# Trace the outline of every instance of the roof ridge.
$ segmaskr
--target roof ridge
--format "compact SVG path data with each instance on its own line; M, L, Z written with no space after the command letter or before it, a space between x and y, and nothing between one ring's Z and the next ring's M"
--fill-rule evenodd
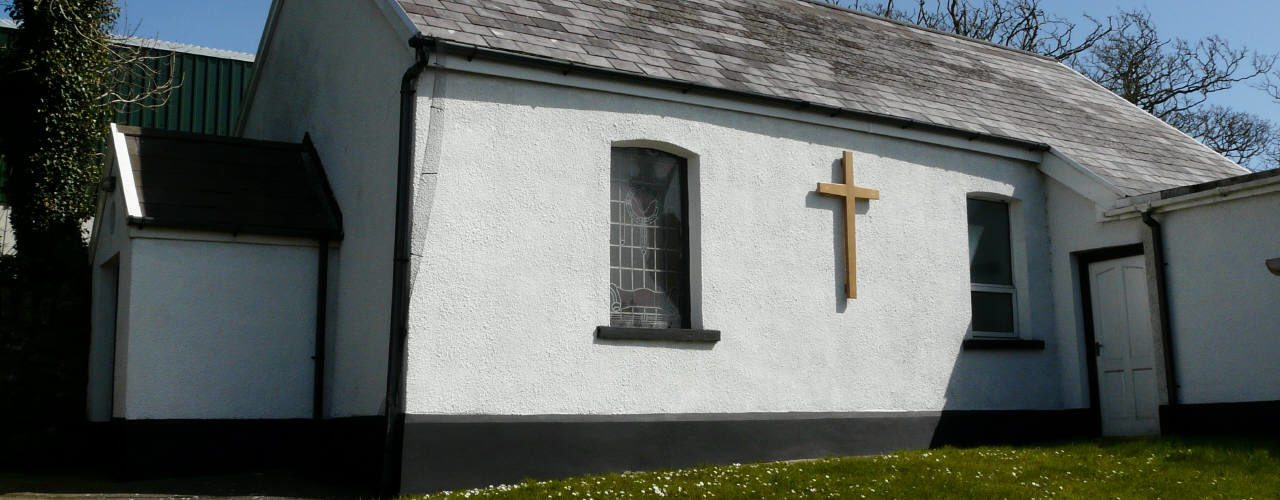
M216 48L192 44L145 37L111 35L116 41L137 47L171 51L218 58L241 60L247 62L254 62L255 55L250 53L225 49Z
M846 13L890 23L928 33L945 36L990 47L1006 50L1014 53L1033 57L1052 62L1062 62L1057 59L1049 56L985 40L962 35L952 32L925 27L912 23L846 7L836 4L826 3L821 0L794 0L799 2L840 11Z
M150 48L218 58L240 60L246 62L253 62L256 56L251 53L210 47L155 38L149 38L133 36L114 35L110 38L120 43L142 48ZM0 29L19 29L18 23L8 18L0 18Z
M303 147L303 142L297 142L240 137L209 134L197 132L179 131L129 125L115 124L121 134L142 137L151 137L186 140L197 142L206 142L230 144L251 144L283 149L295 149Z

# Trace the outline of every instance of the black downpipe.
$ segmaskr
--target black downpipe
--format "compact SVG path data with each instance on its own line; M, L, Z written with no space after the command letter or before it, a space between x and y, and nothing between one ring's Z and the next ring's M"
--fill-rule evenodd
M1152 243L1152 253L1156 268L1155 276L1160 320L1166 383L1168 390L1168 406L1175 406L1179 404L1179 387L1177 381L1172 333L1169 308L1165 250L1162 225L1152 216L1152 212L1149 208L1146 212L1140 212L1144 223L1149 227Z
M415 50L416 60L405 72L402 78L399 124L399 141L396 188L393 276L386 393L384 403L386 422L383 447L381 483L381 496L388 498L398 496L400 483L400 472L404 430L404 390L403 385L407 335L409 288L410 232L412 173L412 149L415 120L415 101L418 78L427 66L434 41L419 34L409 39L409 45Z
M324 389L325 369L327 304L329 245L328 239L320 239L318 243L318 258L316 312L315 344L314 349L313 401L312 416L313 420L319 420L323 419L324 403Z

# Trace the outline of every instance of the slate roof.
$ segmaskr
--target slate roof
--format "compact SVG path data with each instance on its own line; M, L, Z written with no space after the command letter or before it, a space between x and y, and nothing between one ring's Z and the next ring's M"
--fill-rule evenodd
M262 141L117 126L124 137L142 214L130 218L130 223L138 225L239 233L342 239L342 218L319 159L308 139L298 143Z
M803 0L397 0L423 35L463 44L705 86L779 98L794 99L852 111L903 118L967 132L1049 145L1108 181L1127 196L1244 174L1248 171L1052 59Z

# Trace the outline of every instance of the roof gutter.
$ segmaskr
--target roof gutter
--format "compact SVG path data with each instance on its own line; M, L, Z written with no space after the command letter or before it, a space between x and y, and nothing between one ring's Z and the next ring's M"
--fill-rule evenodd
M1174 349L1170 319L1167 278L1163 232L1161 223L1152 216L1153 209L1140 212L1144 224L1148 226L1150 233L1152 245L1152 256L1154 261L1157 298L1157 304L1159 309L1160 325L1168 400L1168 405L1172 407L1179 405L1179 387L1177 381Z
M1178 187L1132 197L1126 200L1127 205L1105 211L1103 217L1130 217L1139 216L1144 205L1148 211L1158 208L1164 212L1272 193L1280 191L1280 169L1268 170L1191 185Z
M415 128L415 108L418 78L428 65L431 51L435 48L435 41L419 34L410 38L408 42L415 52L415 61L405 72L402 78L399 117L399 136L397 169L391 315L390 324L386 390L384 404L386 421L384 437L380 491L383 497L396 497L399 492L405 416L404 381L409 306L409 266L410 262L413 170L413 136Z
M913 119L866 111L838 107L797 99L780 97L746 90L736 90L694 83L672 79L586 65L528 54L494 49L440 39L431 38L437 48L458 54L469 61L477 58L557 71L567 76L571 73L619 81L637 81L687 94L694 93L710 96L736 98L834 117L840 116L854 118L881 125L894 126L904 129L916 129L969 140L982 140L1000 145L1040 152L1050 151L1050 145L1010 137L950 127Z

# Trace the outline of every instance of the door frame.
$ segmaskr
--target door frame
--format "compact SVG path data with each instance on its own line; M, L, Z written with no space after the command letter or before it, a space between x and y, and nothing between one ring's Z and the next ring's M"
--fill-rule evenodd
M1145 247L1141 242L1072 252L1071 255L1076 263L1080 297L1079 301L1081 308L1084 343L1088 375L1089 399L1089 412L1092 416L1091 434L1102 435L1102 420L1097 369L1097 353L1089 272L1089 265L1098 262L1141 255L1145 255Z

